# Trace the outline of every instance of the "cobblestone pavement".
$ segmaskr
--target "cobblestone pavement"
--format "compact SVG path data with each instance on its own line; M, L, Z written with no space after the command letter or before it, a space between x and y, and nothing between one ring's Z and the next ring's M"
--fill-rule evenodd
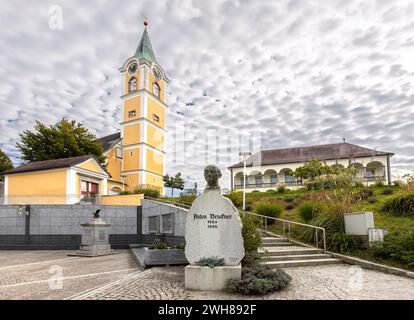
M184 277L184 267L157 267L140 272L120 283L98 289L92 292L76 297L80 299L204 299L208 300L229 299L273 299L346 299L350 300L377 299L414 299L414 279L390 275L345 264L310 267L288 268L284 270L291 275L293 280L287 288L279 292L270 295L258 297L253 296L249 297L221 292L187 291L183 289Z
M138 270L134 261L128 250L120 250L118 254L94 258L76 257L68 257L67 253L73 253L73 251L0 251L0 299L62 299L99 286L118 280L129 274Z
M0 299L152 299L205 299L209 300L228 299L345 299L414 299L414 279L396 276L344 264L309 267L288 268L284 270L291 275L293 279L289 286L283 290L270 295L259 297L250 297L220 292L211 292L189 291L184 289L184 267L156 267L144 270L137 269L132 257L128 251L121 251L116 255L93 258L67 257L67 251L0 251ZM61 289L51 289L56 282L50 280L56 270L52 266L58 266L62 268L63 274L58 276L63 278Z

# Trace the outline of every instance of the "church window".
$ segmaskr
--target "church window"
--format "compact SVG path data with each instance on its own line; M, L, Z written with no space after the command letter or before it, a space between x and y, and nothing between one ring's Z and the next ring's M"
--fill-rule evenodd
M132 110L128 112L128 116L131 117L137 116L136 115L136 110Z
M137 81L135 77L132 77L129 81L128 88L128 92L130 93L137 90Z
M160 98L160 88L158 84L154 82L153 87L153 94L159 98Z

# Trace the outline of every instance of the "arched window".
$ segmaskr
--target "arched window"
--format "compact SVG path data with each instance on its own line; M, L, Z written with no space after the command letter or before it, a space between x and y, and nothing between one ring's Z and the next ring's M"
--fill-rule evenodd
M129 80L128 87L128 92L130 93L137 90L137 81L135 77L133 77Z
M153 94L159 98L160 98L160 88L158 84L154 82L153 85Z

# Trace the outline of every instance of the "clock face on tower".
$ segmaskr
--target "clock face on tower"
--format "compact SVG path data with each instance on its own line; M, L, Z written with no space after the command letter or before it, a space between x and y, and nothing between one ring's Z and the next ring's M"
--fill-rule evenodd
M134 74L136 71L138 67L137 63L132 63L128 68L128 73L130 74Z

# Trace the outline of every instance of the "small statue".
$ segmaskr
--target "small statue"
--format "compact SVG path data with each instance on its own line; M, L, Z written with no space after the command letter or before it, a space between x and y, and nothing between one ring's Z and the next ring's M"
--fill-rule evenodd
M100 217L99 212L100 214L101 209L97 209L94 213L91 214L93 214L95 219L101 218Z
M222 176L221 172L219 168L213 165L209 165L205 167L204 171L204 175L206 182L207 180L207 185L206 189L219 189L218 179Z

